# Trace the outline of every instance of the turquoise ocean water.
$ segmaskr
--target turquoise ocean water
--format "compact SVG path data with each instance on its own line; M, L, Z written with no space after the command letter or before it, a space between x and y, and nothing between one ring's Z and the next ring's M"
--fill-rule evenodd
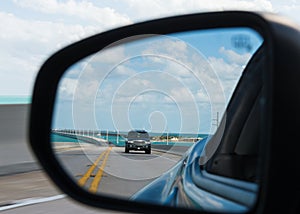
M63 136L55 134L51 134L51 142L71 142L78 143L78 139L77 141L76 139Z
M51 141L54 142L72 142L77 143L79 142L75 139L58 135L56 134L52 134L51 137ZM118 146L123 146L125 145L125 141L126 139L121 136L118 137L118 138L115 136L108 136L108 141L109 141L115 145ZM185 146L190 146L194 144L195 143L189 142L168 142L168 145ZM152 142L153 145L166 145L166 142ZM101 137L101 138L106 140L107 138L104 136ZM202 134L201 133L202 137L206 137L207 135Z
M31 96L23 95L16 95L12 96L0 95L0 105L3 104L30 104L31 102Z

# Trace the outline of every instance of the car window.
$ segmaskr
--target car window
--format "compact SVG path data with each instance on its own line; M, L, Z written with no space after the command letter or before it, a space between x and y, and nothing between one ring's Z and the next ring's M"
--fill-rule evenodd
M145 131L131 131L128 133L128 137L126 137L130 140L131 139L149 139L149 134Z
M263 46L261 46L247 65L231 99L226 109L226 117L222 118L221 124L224 124L224 131L221 139L217 139L214 135L208 144L217 142L220 140L219 145L215 153L206 165L206 170L211 173L237 179L254 182L259 182L258 167L259 159L261 156L259 152L260 145L262 145L261 138L262 128L261 124L263 112L263 107L262 103L264 98L263 76L265 65L265 56ZM203 164L200 160L200 165Z

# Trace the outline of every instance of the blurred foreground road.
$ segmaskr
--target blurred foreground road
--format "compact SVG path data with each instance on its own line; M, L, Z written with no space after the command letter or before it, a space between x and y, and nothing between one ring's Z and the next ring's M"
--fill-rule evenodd
M28 110L30 106L21 104L19 105L0 105L0 213L6 214L10 213L17 214L53 214L98 213L117 213L112 211L91 208L76 202L63 195L51 182L35 161L27 142L28 140L27 130L28 124Z
M12 213L15 214L54 214L61 213L65 214L84 213L125 213L101 209L96 209L79 203L69 198L56 188L35 160L28 145L27 122L29 105L0 105L0 212L4 214ZM84 185L87 189L92 183L96 183L95 191L99 191L103 193L128 197L160 175L171 167L176 163L187 148L179 147L174 151L164 152L165 148L156 148L151 155L140 152L131 152L127 155L124 151L124 148L112 147L114 148L102 147L89 144L85 146L75 147L66 147L59 143L59 147L55 148L57 156L74 179L78 180L86 175L88 179L84 181ZM105 166L105 171L98 179L94 179L95 176L87 173L92 164L97 162L97 167L94 172L96 174L100 166ZM99 158L99 162L95 161Z
M35 171L33 172L23 173L14 175L4 176L0 176L0 212L4 214L24 214L28 213L33 214L53 214L62 213L66 214L83 213L121 213L108 210L104 210L92 208L76 202L70 199L64 195L58 190L54 186L44 173L43 171Z

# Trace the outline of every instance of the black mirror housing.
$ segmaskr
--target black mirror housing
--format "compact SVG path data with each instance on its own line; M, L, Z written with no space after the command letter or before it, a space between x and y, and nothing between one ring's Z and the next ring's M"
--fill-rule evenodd
M83 203L96 207L121 211L149 213L162 213L166 212L177 213L199 213L199 211L176 207L168 207L101 196L92 194L78 187L76 183L70 179L68 175L58 162L53 153L50 142L50 134L55 97L60 78L69 67L78 61L116 42L132 36L147 34L157 34L161 35L194 30L236 27L249 27L260 33L264 39L266 58L266 69L264 76L267 99L263 103L266 107L265 116L266 120L262 121L265 132L261 140L264 144L262 147L264 156L260 164L262 179L257 202L250 213L262 213L285 212L289 209L295 213L299 212L300 196L299 178L300 162L296 147L296 142L299 138L297 129L297 125L300 120L300 116L298 112L300 108L300 91L299 87L300 71L300 29L295 25L285 22L283 18L270 14L234 11L185 15L160 19L127 26L98 34L75 43L57 52L46 61L41 68L36 79L32 99L29 136L30 140L30 145L37 159L50 177L58 187L72 198Z

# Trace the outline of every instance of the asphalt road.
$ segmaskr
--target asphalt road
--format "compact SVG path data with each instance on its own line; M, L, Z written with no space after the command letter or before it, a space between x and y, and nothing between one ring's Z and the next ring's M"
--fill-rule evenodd
M66 146L65 148L56 148L57 157L73 179L81 186L89 191L98 193L127 198L169 169L181 158L181 156L167 153L164 152L152 151L152 154L145 154L144 151L132 151L129 153L125 153L123 147L106 147L89 144L82 144L77 147L72 147L73 143L69 143L70 147Z
M109 210L104 210L87 207L72 200L55 187L36 161L28 145L27 123L29 105L0 105L0 112L1 125L0 130L0 213L6 214L10 213L19 214L37 214L39 213L48 214L67 213L65 214L84 213L115 213ZM133 152L125 154L122 148L115 147L111 149L106 161L104 170L100 180L96 180L98 184L97 191L106 194L122 197L128 197L173 165L181 156L155 151L148 156L142 152ZM88 144L79 147L68 144L62 143L55 146L57 157L61 159L64 165L76 182L78 182L96 160L107 148L101 148ZM83 186L89 190L90 184L95 180L95 176L99 170L99 166L103 165L104 154L93 172L88 178Z
M66 143L56 145L55 150L58 158L74 180L77 183L90 191L117 197L127 198L173 166L181 157L180 155L170 154L164 152L152 151L152 154L146 154L143 152L135 152L125 153L123 147L102 147L89 144L76 145ZM57 189L44 173L42 170L24 173L4 176L0 176L0 185L2 194L0 196L0 212L5 214L12 213L17 214L32 213L30 214L41 213L45 214L58 213L64 213L68 214L81 213L122 213L112 211L92 208L76 202L70 199Z
M0 213L7 214L66 214L85 213L89 214L100 213L122 213L120 212L115 212L108 210L98 209L81 204L69 198L57 189L53 183L48 178L43 171L35 171L24 173L5 176L0 176L0 186L1 190L0 199Z

